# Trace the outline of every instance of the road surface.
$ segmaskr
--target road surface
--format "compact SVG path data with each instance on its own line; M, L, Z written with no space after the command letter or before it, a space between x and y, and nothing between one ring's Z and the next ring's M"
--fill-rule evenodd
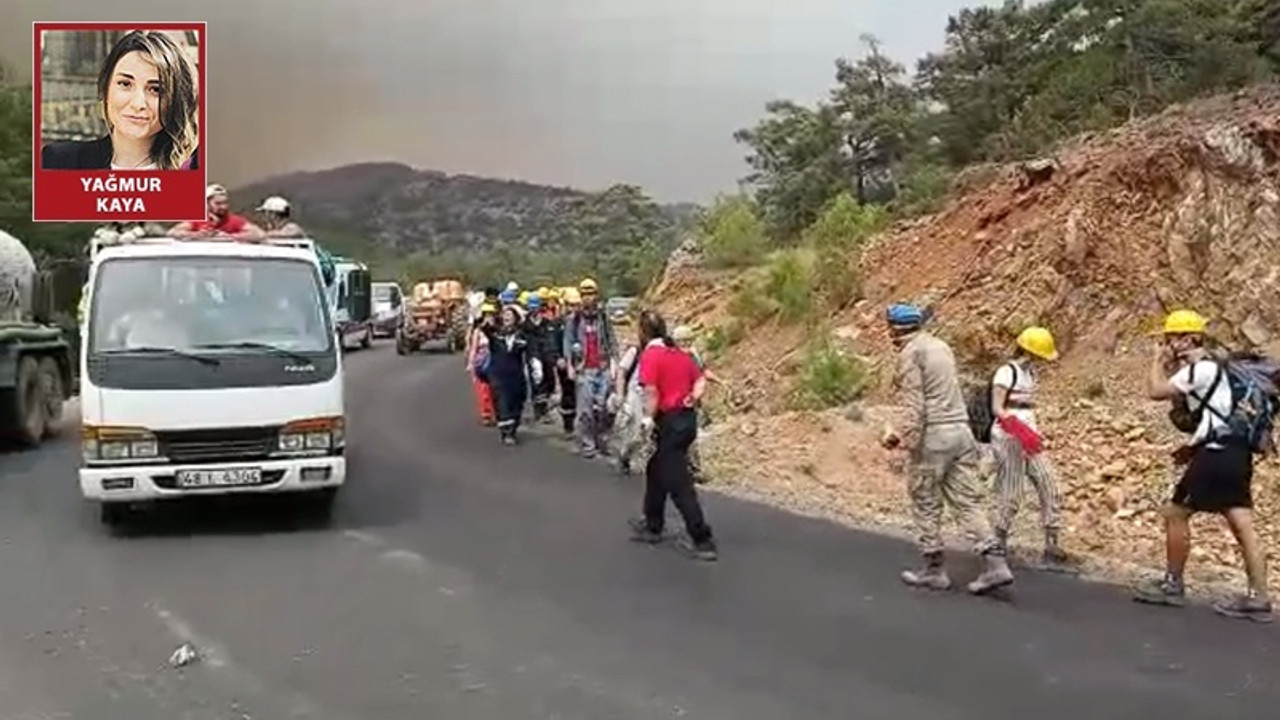
M137 537L109 538L77 496L75 443L66 440L38 451L0 456L0 720L318 719L323 720L634 720L681 717L714 720L899 720L1276 718L1280 704L1280 634L1268 627L1219 619L1206 609L1169 610L1136 606L1118 590L1048 576L1021 576L1014 603L910 592L895 577L912 550L896 541L713 496L708 507L724 549L719 564L695 564L668 548L628 544L624 521L638 505L638 487L541 441L509 450L475 422L457 357L399 357L385 346L349 355L350 479L333 528L306 528L289 507L273 503L172 509ZM200 661L176 670L166 660L185 641L199 648Z

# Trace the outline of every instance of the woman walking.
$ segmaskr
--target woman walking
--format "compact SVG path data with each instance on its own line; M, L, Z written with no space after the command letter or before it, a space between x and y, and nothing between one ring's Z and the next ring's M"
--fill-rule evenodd
M489 332L488 339L489 353L489 378L495 392L497 409L497 424L502 442L507 445L515 445L521 418L529 393L529 380L539 382L541 378L541 367L537 360L530 356L528 341L521 327L521 320L515 308L509 305L502 308L498 326Z
M690 470L688 452L697 436L697 407L705 390L705 380L696 362L667 333L665 323L657 312L647 311L640 315L639 323L642 346L637 373L644 395L643 413L640 420L642 432L652 432L653 451L646 464L646 483L643 505L643 517L632 522L633 540L650 544L661 542L664 530L666 498L670 497L683 519L688 536L680 539L680 547L694 558L709 561L717 559L718 551L710 526L706 522Z

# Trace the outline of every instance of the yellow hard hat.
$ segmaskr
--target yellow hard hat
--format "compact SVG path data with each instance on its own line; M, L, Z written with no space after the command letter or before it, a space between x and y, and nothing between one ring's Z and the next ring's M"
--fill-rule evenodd
M545 299L549 296L550 289L546 286L541 286L536 290L536 294Z
M519 294L517 302L522 306L527 305L528 300L530 293L527 291L523 291Z
M492 314L496 313L496 308L494 304L485 302L480 307L480 314Z
M559 288L548 288L545 293L540 289L539 294L545 299L553 302L559 299L561 295Z
M598 286L595 280L590 278L584 278L579 284L578 288L581 293L594 293L598 291Z
M1044 360L1052 361L1058 359L1059 355L1053 335L1048 329L1038 326L1034 326L1024 329L1018 336L1016 342L1017 346L1028 353Z
M1163 327L1163 334L1197 334L1205 332L1207 323L1203 317L1194 311L1188 310L1175 310L1166 317Z
M576 305L581 303L581 299L579 291L574 288L566 288L563 294L563 299L566 305Z

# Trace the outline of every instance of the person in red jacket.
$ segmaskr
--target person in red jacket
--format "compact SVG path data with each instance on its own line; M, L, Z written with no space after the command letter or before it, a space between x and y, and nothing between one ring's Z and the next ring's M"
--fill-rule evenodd
M653 452L647 463L642 517L632 522L633 540L650 544L662 542L666 500L669 496L684 520L687 537L680 540L680 547L694 558L710 561L717 559L718 551L711 528L705 519L690 468L689 451L697 436L698 423L697 408L705 390L706 382L698 363L669 336L663 319L655 311L644 311L639 319L642 352L638 362L639 383L644 392L644 412L641 419L641 432L653 432Z

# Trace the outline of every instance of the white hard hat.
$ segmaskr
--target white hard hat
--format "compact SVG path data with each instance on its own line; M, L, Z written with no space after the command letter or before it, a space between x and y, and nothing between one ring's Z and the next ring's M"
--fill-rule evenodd
M519 291L519 285L514 281L509 281L505 289L513 292Z
M289 203L285 198L278 196L272 196L264 200L257 210L261 211L279 213L283 213L289 211Z
M225 187L219 184L209 184L206 189L206 200L210 199L218 195L227 195L228 193Z

